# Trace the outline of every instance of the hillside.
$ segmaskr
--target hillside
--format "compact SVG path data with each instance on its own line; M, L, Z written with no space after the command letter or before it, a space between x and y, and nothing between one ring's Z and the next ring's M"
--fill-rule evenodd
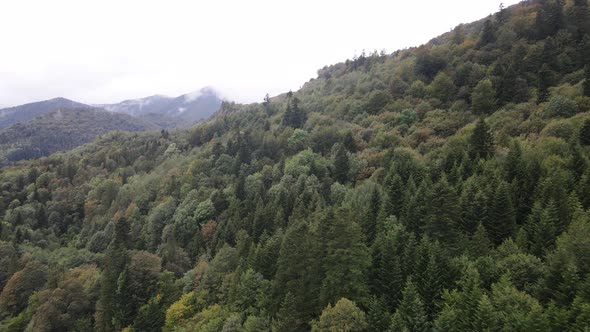
M139 99L128 100L115 104L96 105L110 111L131 115L151 122L162 128L187 128L200 121L206 120L218 110L222 102L216 91L211 88L204 88L200 90L173 98L165 96L157 95Z
M302 89L248 105L223 102L213 119L187 130L133 133L113 132L74 150L0 169L0 331L561 331L590 330L590 14L587 1L523 1L478 22L459 26L421 46L388 54L370 53L322 68Z
M8 127L19 122L25 122L53 111L60 109L70 108L85 109L91 108L91 106L60 97L44 101L36 102L8 108L0 109L0 129Z
M36 118L27 122L15 124L7 128L0 130L0 164L42 157L58 151L66 151L92 141L100 135L116 130L133 132L137 131L156 130L157 127L146 122L127 115L108 112L103 110L85 108L83 109L59 109Z

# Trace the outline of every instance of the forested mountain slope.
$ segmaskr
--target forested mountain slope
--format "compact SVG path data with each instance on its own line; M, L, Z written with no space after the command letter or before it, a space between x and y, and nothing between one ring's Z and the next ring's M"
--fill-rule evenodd
M101 135L114 130L131 131L157 130L157 127L145 121L123 114L113 113L97 109L83 108L85 109L59 109L36 118L27 122L17 123L7 128L0 130L0 165L25 159L32 159L42 157L58 151L68 150L92 141Z
M590 72L590 21L587 1L525 1L479 22L459 27L425 45L388 55L373 53L324 68L301 89L251 105L224 104L216 117L190 130L173 132L112 133L72 151L6 167L0 173L0 215L2 219L0 250L0 330L17 331L495 331L583 331L590 328Z
M8 127L19 122L25 122L58 109L72 108L83 109L89 109L93 107L64 98L59 97L53 99L16 106L8 108L0 109L0 129Z

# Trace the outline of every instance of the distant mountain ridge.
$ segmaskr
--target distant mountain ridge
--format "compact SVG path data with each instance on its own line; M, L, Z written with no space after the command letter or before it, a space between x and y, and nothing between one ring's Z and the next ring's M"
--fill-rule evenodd
M212 87L206 87L196 91L176 97L171 97L160 95L156 95L143 98L126 100L116 104L100 104L95 106L100 107L112 112L122 113L138 117L143 118L163 128L180 127L188 127L202 120L205 120L215 113L220 107L222 101L217 92Z
M19 122L25 122L59 109L88 109L103 108L108 111L125 114L142 119L162 128L189 127L200 121L205 120L215 113L220 107L222 101L217 91L210 87L206 87L199 90L176 97L157 95L143 98L126 100L119 103L91 105L78 102L61 97L7 108L0 109L0 129L7 128Z
M0 110L0 129L8 127L19 122L25 122L37 117L58 109L90 109L92 106L81 103L64 98L60 97L43 101L35 102L17 106L1 109Z
M0 165L26 159L38 158L55 152L68 150L92 141L100 135L116 130L133 132L160 129L154 125L146 121L124 114L110 112L100 109L81 108L77 109L59 109L45 114L27 122L17 123L7 128L0 130Z

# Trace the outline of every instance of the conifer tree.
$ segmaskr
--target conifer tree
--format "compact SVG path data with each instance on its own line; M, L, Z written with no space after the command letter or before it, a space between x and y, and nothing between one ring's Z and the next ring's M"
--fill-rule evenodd
M340 213L330 214L326 217L327 226L325 238L326 250L325 257L323 261L322 270L325 271L325 277L323 281L320 295L321 303L324 304L333 303L340 298L344 297L353 300L363 300L368 294L366 279L370 265L370 258L368 250L363 241L360 226L341 210Z
M379 332L386 331L389 326L391 321L389 313L385 304L383 300L374 296L368 301L367 317L368 329L369 332Z
M366 241L369 246L374 240L376 235L377 229L377 222L381 208L381 197L379 192L377 188L374 188L372 191L367 212L363 220L363 229Z
M442 290L445 289L447 272L446 265L442 258L441 248L438 242L433 242L425 235L420 242L417 252L418 255L414 272L416 287L420 296L424 303L424 309L429 321L433 318L436 311L436 304L439 301Z
M488 18L484 23L480 37L480 38L477 44L478 47L482 47L494 42L495 40L494 28L491 19Z
M401 218L403 224L407 227L408 231L412 232L415 234L420 234L426 226L426 222L430 220L432 211L432 206L431 204L433 195L432 184L428 179L424 179L417 190L411 195L412 190L410 188L407 192L408 196L405 200L403 218Z
M348 183L348 175L350 167L349 163L349 159L345 148L339 145L336 150L336 154L334 158L334 174L333 172L334 179L342 184Z
M544 209L538 201L533 207L531 213L527 222L526 227L530 244L530 252L541 258L552 249L557 235L557 226L559 222L558 212L553 201L551 201L547 207Z
M402 300L397 310L393 316L391 325L389 331L411 331L424 332L429 331L430 325L424 308L424 304L412 280L408 280L402 294Z
M272 332L295 332L302 331L304 324L298 316L295 296L289 292L287 292L282 302L278 311L277 316L275 320L273 320L272 327Z
M300 220L295 220L288 228L283 238L277 263L277 269L272 288L273 290L273 299L287 301L290 306L295 306L295 312L290 315L295 315L302 324L309 321L317 309L317 295L322 276L316 275L316 271L312 269L315 264L317 253L314 247L315 243L315 239L309 230L309 226L307 222ZM281 304L275 304L275 308L281 307ZM290 293L288 297L285 294Z
M128 299L117 297L118 283L121 275L124 271L129 259L127 251L128 237L129 228L126 220L122 218L113 222L115 227L114 236L105 253L101 283L101 293L99 307L101 320L97 324L97 330L108 332L114 330L113 321L115 317L117 308L125 307L125 303Z
M494 197L486 227L491 239L496 245L500 244L503 240L512 235L515 230L515 214L512 202L510 187L506 182L502 181L498 186L495 191Z
M387 195L387 199L384 206L387 216L392 215L399 219L402 209L403 205L403 199L404 189L401 177L395 172L393 166L390 170L385 182L385 188Z
M488 255L493 246L488 237L487 232L484 226L480 223L477 228L471 239L470 254L474 257L479 257Z
M590 119L586 119L583 123L580 129L579 134L579 141L581 145L585 146L589 146L590 144ZM588 80L589 86L590 84L590 80Z
M426 225L426 230L428 235L435 240L448 241L457 241L457 232L460 219L459 210L459 201L455 191L448 182L444 174L439 181L434 186L432 190L431 210L431 214Z
M469 141L470 145L470 156L472 160L481 158L485 159L489 157L493 152L493 139L488 127L483 118L481 117L477 122Z

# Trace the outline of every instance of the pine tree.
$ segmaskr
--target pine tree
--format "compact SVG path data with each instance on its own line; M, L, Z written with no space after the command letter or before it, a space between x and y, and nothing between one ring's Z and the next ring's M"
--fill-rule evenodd
M120 275L122 274L129 259L127 251L128 238L129 228L126 220L122 218L114 222L115 227L114 236L105 253L101 281L101 291L99 309L101 312L102 321L97 322L97 330L107 332L114 330L113 321L116 314L117 308L125 307L125 302L127 299L117 297L117 292Z
M403 211L403 218L401 218L402 223L406 226L409 231L415 234L420 234L426 226L426 221L430 220L432 212L432 208L431 204L433 195L432 188L432 184L428 179L424 179L417 190L411 195L414 190L412 190L410 180L408 186L409 188L406 193L409 197L406 197Z
M537 13L535 25L538 39L544 39L548 37L553 35L562 28L564 24L563 11L563 7L562 0L546 0L541 3L541 6Z
M479 118L474 129L472 134L470 138L470 156L473 161L480 158L487 159L493 152L493 139L489 129L483 118Z
M325 221L328 223L325 236L326 251L322 266L325 273L325 277L323 281L320 295L321 303L324 304L333 303L340 298L347 298L353 300L360 300L364 299L368 291L366 280L371 262L368 250L364 243L359 225L341 210L340 213L334 214L330 213Z
M430 325L424 308L424 304L414 284L411 280L408 280L402 294L402 300L397 310L393 316L391 325L389 331L417 331L415 332L429 331Z
M296 301L295 297L289 291L285 296L278 311L277 315L276 320L273 320L272 327L272 332L297 332L305 330L304 324L299 317L297 310Z
M368 328L368 332L379 332L386 331L390 324L390 315L385 304L383 300L374 296L368 301L367 318Z
M495 190L494 199L490 211L490 218L487 222L486 228L490 236L490 238L496 245L500 244L503 240L512 235L515 230L515 212L512 203L511 193L509 185L506 182L502 181Z
M491 19L488 18L484 23L480 37L480 38L477 44L478 47L482 47L494 42L495 40L494 28Z
M281 246L277 263L277 269L272 287L273 291L273 299L280 301L286 298L286 294L290 292L289 301L289 305L295 306L295 312L291 315L296 315L298 322L304 323L309 321L320 307L317 294L319 292L322 276L315 268L318 259L323 257L323 253L317 251L318 241L310 230L307 222L300 220L293 220L285 233ZM275 308L280 307L280 303L275 303Z
M489 298L486 294L483 294L480 299L477 308L477 310L474 316L474 320L473 324L474 328L473 331L495 331L500 329L497 326L497 322L496 313L495 309Z
M417 256L416 265L414 269L414 276L418 292L424 303L424 309L429 321L433 318L436 311L436 304L440 298L441 292L446 287L447 265L443 260L440 246L438 242L432 243L430 239L426 236L421 239L417 252Z
M590 168L585 171L585 172L582 176L577 184L576 188L576 192L577 196L580 200L581 205L586 209L590 208Z
M346 150L343 146L338 146L336 152L334 160L334 171L333 173L334 179L342 184L348 183L348 174L350 169L348 156Z
M544 209L538 201L533 207L526 225L527 234L529 239L530 247L530 252L540 257L542 257L552 249L557 235L557 230L556 226L559 221L558 212L553 201Z
M480 189L475 177L472 177L466 181L463 188L459 202L461 217L460 227L464 234L471 235L475 233L478 225L484 222L486 218L488 197L486 196L485 192Z
M574 0L574 4L571 9L572 15L571 20L575 28L575 37L576 41L581 41L586 33L590 33L590 22L588 2L587 0Z
M485 227L480 223L477 228L471 239L470 254L474 257L479 257L488 255L493 246L488 237Z
M524 176L522 168L522 150L520 144L518 140L514 140L510 145L510 149L506 157L506 161L504 169L506 175L505 178L507 182L511 183L515 178Z
M376 235L377 229L377 222L380 210L381 210L381 196L377 188L374 188L371 195L367 212L363 220L363 229L366 241L369 246L374 240Z
M297 128L302 128L307 120L306 112L299 108L299 99L296 97L289 97L287 103L287 107L285 112L283 116L283 124L290 127Z
M578 181L581 177L587 168L588 161L584 155L581 146L574 144L571 148L571 152L572 156L569 163L569 167L574 175L576 181Z
M428 220L425 228L427 234L433 239L443 241L450 242L457 239L457 233L460 219L459 210L459 201L456 192L449 184L444 174L439 181L434 186L432 191L431 210L431 214Z
M402 210L403 204L403 198L404 190L402 180L400 176L396 173L393 167L390 170L385 182L385 188L387 195L387 199L384 206L387 216L392 215L399 218Z
M589 146L590 144L590 119L586 119L580 129L579 134L579 141L581 145L585 146ZM590 81L589 79L589 83L590 85Z

